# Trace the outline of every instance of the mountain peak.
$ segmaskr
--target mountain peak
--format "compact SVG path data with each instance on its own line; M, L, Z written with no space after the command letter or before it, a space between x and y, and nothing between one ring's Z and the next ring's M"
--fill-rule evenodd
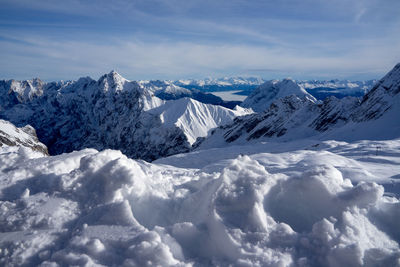
M114 80L115 81L119 81L123 80L124 81L128 81L128 80L121 76L117 71L113 70L111 70L107 75L106 73L107 78L110 78Z
M383 78L379 80L371 90L364 96L363 101L364 102L368 101L371 98L377 97L383 93L383 95L386 94L392 95L392 96L396 95L400 93L400 63L399 63L395 65L393 69L386 74Z
M247 108L251 108L256 111L259 112L263 111L268 108L271 103L276 100L290 95L303 96L307 98L312 101L316 101L316 99L297 84L292 78L287 78L280 81L276 80L267 81L254 90L244 101L241 106Z
M381 79L377 85L380 86L381 86L387 90L389 92L394 95L400 93L400 63L399 63L395 65L395 66L390 72Z
M133 87L132 82L131 82L123 77L117 72L114 69L107 74L103 74L105 75L101 76L98 82L103 85L103 91L109 91L110 89L113 91L119 91L131 88Z

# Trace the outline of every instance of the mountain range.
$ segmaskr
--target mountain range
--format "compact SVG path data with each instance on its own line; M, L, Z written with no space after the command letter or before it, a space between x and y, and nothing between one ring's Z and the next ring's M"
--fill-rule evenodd
M347 97L340 99L333 96L327 98L323 101L318 101L293 81L289 80L267 82L255 90L241 105L248 107L254 107L257 113L237 118L230 124L222 126L212 131L210 136L206 139L199 140L196 146L204 147L234 143L244 143L254 140L268 140L272 138L277 140L286 141L312 137L323 139L349 140L374 139L392 139L400 136L400 127L398 117L400 113L400 96L399 92L400 80L400 64L397 64L388 74L375 84L373 88L361 99L354 97Z
M243 108L230 109L210 104L221 104L225 102L213 95L196 89L189 89L179 86L203 86L216 85L221 86L244 85L255 86L263 80L252 78L238 78L198 81L193 80L172 82L166 81L128 81L113 70L96 81L87 76L76 81L46 83L38 79L23 81L0 81L0 118L7 120L21 127L29 124L36 128L39 139L49 148L50 154L58 154L88 147L92 147L100 150L107 148L118 149L130 157L151 160L186 151L207 143L215 144L214 139L222 139L229 143L244 140L248 141L265 137L272 137L284 140L316 135L349 122L363 121L359 110L365 109L366 104L360 104L360 99L355 97L347 97L340 99L330 96L322 102L306 91L324 87L343 89L344 84L354 92L358 92L361 88L366 91L373 82L353 83L335 80L327 82L297 82L291 79L266 81L254 89L241 105ZM367 108L371 109L378 105L390 105L382 100ZM216 127L221 127L213 131L207 141L203 143L210 130ZM250 109L257 112L252 115Z
M250 113L244 109L233 110L218 106L201 103L193 99L182 99L170 102L163 100L156 96L160 90L159 87L145 85L125 79L117 73L113 71L96 81L88 77L71 82L45 83L37 79L30 81L0 81L0 117L5 119L19 126L30 125L37 129L38 138L49 147L50 154L59 154L89 147L101 150L108 148L118 149L133 158L138 158L150 160L180 152L188 151L197 137L204 137L211 128L230 122L234 117ZM177 88L173 85L169 85L162 90L164 94L180 92L181 88Z
M400 63L361 98L348 96L341 99L331 96L322 101L313 97L293 80L269 81L257 88L243 104L250 108L238 107L234 110L203 103L187 97L178 98L177 91L183 90L170 85L165 91L179 99L163 100L155 95L165 90L125 79L114 71L95 80L88 77L69 82L46 83L39 81L0 81L0 266L331 266L398 266L400 262L400 233L398 225L400 218L400 120ZM53 155L48 156L45 144Z

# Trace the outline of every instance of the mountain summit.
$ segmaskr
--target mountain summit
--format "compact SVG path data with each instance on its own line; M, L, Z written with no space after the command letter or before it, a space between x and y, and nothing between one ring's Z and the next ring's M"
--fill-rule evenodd
M290 95L294 95L307 98L312 101L316 102L316 99L302 88L298 86L294 80L290 79L285 79L281 81L277 80L268 81L261 85L252 92L244 101L241 105L242 107L251 108L255 111L260 112L266 110L273 101Z

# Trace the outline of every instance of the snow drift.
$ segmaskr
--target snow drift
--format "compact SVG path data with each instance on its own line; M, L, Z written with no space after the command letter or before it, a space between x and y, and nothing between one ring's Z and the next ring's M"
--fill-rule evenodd
M395 266L400 264L400 234L396 226L400 213L399 195L385 194L384 185L399 173L400 140L379 143L390 148L384 156L376 156L371 143L348 143L328 142L312 146L313 150L292 150L293 144L285 146L292 152L258 153L259 147L236 147L230 156L224 149L189 153L188 168L173 167L174 157L163 160L163 164L151 164L130 159L118 151L106 150L101 152L91 149L50 157L46 157L27 148L7 147L0 148L0 214L0 264L10 266L30 265L53 266L64 265L181 266L204 265L277 266L374 266L378 265ZM356 153L367 154L369 160L357 157ZM197 168L205 160L212 162ZM246 151L250 156L240 156Z

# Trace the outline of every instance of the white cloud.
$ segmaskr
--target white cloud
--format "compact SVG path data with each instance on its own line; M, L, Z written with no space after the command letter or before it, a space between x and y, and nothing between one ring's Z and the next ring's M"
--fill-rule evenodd
M229 74L241 74L244 70L257 69L273 69L287 71L286 76L300 76L317 77L328 75L333 78L351 76L357 73L384 73L400 60L400 42L394 43L375 42L363 47L356 47L342 55L329 56L313 55L312 49L298 47L298 49L281 47L271 48L261 46L226 44L201 44L190 42L164 43L116 40L112 44L106 45L93 42L65 41L59 42L53 40L41 39L30 38L22 39L20 43L1 41L1 50L0 55L5 63L0 66L0 72L4 75L11 74L8 69L18 69L18 65L23 64L16 76L2 78L12 78L25 79L35 75L47 79L70 78L76 79L81 76L90 75L95 78L112 69L116 69L128 78L134 79L195 77L214 76ZM265 73L272 76L275 73Z
M378 0L286 1L271 2L265 1L199 1L124 0L110 1L100 0L95 2L75 0L60 2L45 0L30 1L24 0L3 0L3 4L26 8L34 9L39 15L42 9L53 14L62 13L70 19L53 21L45 20L16 19L4 24L0 31L0 56L5 64L0 65L1 78L28 78L38 76L48 79L75 78L88 74L95 77L115 68L129 78L175 78L229 75L251 70L274 70L259 74L277 78L272 75L285 75L295 77L352 77L357 73L366 73L373 77L378 77L400 60L400 18L392 15L400 5L393 0L376 1ZM71 18L71 14L83 17L87 24ZM214 15L209 16L208 10Z

